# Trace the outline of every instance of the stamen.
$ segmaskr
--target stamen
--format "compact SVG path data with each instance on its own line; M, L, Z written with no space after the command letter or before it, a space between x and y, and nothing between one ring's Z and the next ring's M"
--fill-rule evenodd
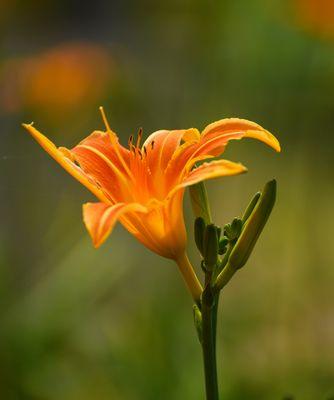
M102 106L100 106L99 109L101 113L103 122L104 122L106 129L111 137L113 133L108 122L106 115Z
M133 135L132 134L129 138L128 143L130 149L132 146L133 139Z
M121 163L127 173L131 179L134 179L133 175L131 171L128 167L118 147L118 140L116 135L111 129L102 106L100 106L99 109L101 113L102 117L104 123L110 138L111 142L112 145Z
M141 128L143 127L139 128L137 140L136 147L139 148L141 139L142 137L143 132L143 128Z
M155 144L154 139L151 143L151 150L153 150L154 146L154 142Z
M147 156L147 151L146 146L143 146L143 148L145 156Z
M141 159L142 159L142 153L140 149L138 147L137 149L138 153Z

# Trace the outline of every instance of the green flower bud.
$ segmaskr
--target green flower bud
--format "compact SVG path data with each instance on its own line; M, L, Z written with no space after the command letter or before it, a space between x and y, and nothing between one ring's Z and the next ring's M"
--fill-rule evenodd
M198 249L203 256L203 251L204 235L206 227L206 225L204 219L201 217L199 217L195 219L194 228L194 232L195 242Z
M195 217L202 217L207 224L211 222L211 215L209 203L205 185L204 182L199 182L189 187L189 190L192 207Z
M231 225L232 233L233 231L234 235L236 238L239 237L240 234L242 229L243 223L242 225L242 220L239 218L234 218Z
M204 236L203 253L205 264L208 269L211 270L214 268L217 263L218 259L219 244L218 242L217 227L213 224L209 224L206 228Z
M231 241L232 241L238 238L241 232L242 228L242 220L239 218L234 218L232 222L233 223L229 223L224 226L224 235Z
M239 269L246 263L267 221L275 203L276 195L276 181L272 180L267 183L264 188L262 193L257 202L256 205L248 218L242 230L241 234L230 255L228 262L233 269Z
M228 223L224 225L224 228L223 232L225 236L229 238L231 234L231 225L232 224Z
M219 241L219 254L221 255L225 253L227 249L227 246L229 242L229 239L225 236L223 236Z
M261 192L257 192L254 196L253 198L247 207L243 215L242 220L243 224L245 223L251 214L257 203L261 195Z

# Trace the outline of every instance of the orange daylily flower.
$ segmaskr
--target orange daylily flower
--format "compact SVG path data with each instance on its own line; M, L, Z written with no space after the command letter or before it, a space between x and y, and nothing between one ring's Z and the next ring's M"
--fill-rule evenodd
M8 112L16 112L25 107L31 107L42 108L46 114L53 118L93 104L102 96L109 82L114 78L114 63L106 48L95 43L82 41L62 43L30 56L10 58L1 63L1 69L0 84L2 89L0 95L0 105Z
M333 0L295 0L295 14L297 18L299 23L306 29L322 37L330 39L334 39L334 4Z
M196 162L215 157L221 154L230 140L248 137L258 139L280 152L280 144L273 135L256 123L241 119L223 119L208 125L201 134L197 129L163 130L152 133L141 146L141 130L136 141L131 135L128 148L124 147L119 143L117 135L111 130L101 107L107 131L95 131L71 150L63 147L57 148L53 143L31 125L23 125L46 151L66 170L93 193L100 202L83 204L83 219L95 247L101 246L111 232L118 219L127 230L149 249L162 256L176 261L195 298L199 298L202 289L186 256L186 232L184 223L182 202L185 188L198 182L222 176L235 175L247 171L243 165L225 160L216 160L203 163L200 167L195 167Z

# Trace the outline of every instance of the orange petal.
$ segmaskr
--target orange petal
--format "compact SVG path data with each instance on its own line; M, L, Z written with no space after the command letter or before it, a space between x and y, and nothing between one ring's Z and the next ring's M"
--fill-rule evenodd
M259 125L251 121L235 118L226 118L210 124L204 129L201 135L201 139L202 145L199 150L201 154L205 151L211 151L207 154L217 155L221 154L229 140L238 139L245 137L255 138L265 143L278 152L281 150L278 140L268 131Z
M86 174L82 169L75 164L69 155L70 150L63 148L59 149L45 136L33 127L32 124L23 124L23 125L48 154L52 157L68 172L76 179L85 186L100 200L108 203L110 200L106 196L101 189L97 187L94 183Z
M75 157L75 159L86 174L93 178L101 187L104 191L110 195L114 202L127 201L132 197L129 191L131 182L126 172L120 169L114 164L113 160L107 157L104 152L102 152L95 147L83 144L76 146L72 153Z
M191 128L186 130L182 138L184 142L191 141L199 141L201 136L199 130L195 128Z
M223 176L228 176L235 175L246 172L247 168L240 163L236 163L226 160L217 160L202 164L200 167L199 167L192 170L181 183L174 188L169 194L168 197L170 197L174 195L176 191L180 190L180 189L208 179L211 179Z
M137 203L118 203L112 206L101 202L99 203L87 203L83 205L83 218L87 229L93 241L94 247L99 247L107 238L111 232L115 224L120 217L126 213L141 212L147 212L145 207Z
M151 226L148 226L148 222L151 217L152 210L149 209L146 215L128 214L120 218L120 221L124 227L144 245L149 249L157 254L162 255L165 250L161 241L159 237L155 237L151 230Z
M194 128L189 129L175 130L162 130L152 133L146 140L142 147L142 151L146 147L147 157L147 162L150 170L156 178L160 179L170 161L178 150L182 140L186 142L191 141L199 141L200 137L200 134L198 130Z
M178 148L174 153L167 166L164 172L165 178L169 185L173 185L175 182L179 181L180 176L184 175L184 170L189 160L189 166L192 158L192 155L198 147L198 141L189 140L182 144ZM203 159L200 154L199 159ZM210 156L207 157L210 158Z
M174 154L170 162L166 171L166 178L170 182L175 181L185 173L188 166L192 166L196 160L199 160L218 156L222 154L229 140L233 140L240 139L244 137L249 137L257 139L269 145L277 151L280 151L280 146L278 140L269 132L256 123L242 119L234 118L220 120L209 125L203 131L199 142L195 141L190 141L183 144Z
M143 148L145 147L147 151L147 162L151 171L155 173L156 172L162 172L166 167L169 161L172 157L174 153L179 146L182 138L187 130L161 130L153 133L148 137L143 146Z
M138 240L151 250L164 257L174 259L184 251L186 246L186 233L183 218L183 211L182 202L183 194L180 190L176 195L167 200L161 201L153 199L146 204L147 209L147 213L143 214L130 213L125 216L120 218L121 223L131 232L133 226L136 228L134 234ZM128 221L132 226L128 227Z
M110 133L101 131L94 131L71 150L75 155L84 153L83 147L84 149L86 147L93 148L107 158L123 173L129 164L129 150L119 144L116 134L110 135ZM120 159L120 155L127 165L125 167ZM115 146L117 146L117 151L116 153ZM117 154L119 151L119 155Z

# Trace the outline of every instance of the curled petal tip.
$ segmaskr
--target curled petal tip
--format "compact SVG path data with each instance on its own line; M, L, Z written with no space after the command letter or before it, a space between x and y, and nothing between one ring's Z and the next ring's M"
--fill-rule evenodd
M280 144L276 137L268 131L266 130L248 130L245 136L259 140L263 142L274 149L276 151L281 153L281 149Z
M279 142L277 138L273 135L268 132L269 136L270 143L267 143L277 152L281 152L281 147Z
M242 164L241 163L239 164L240 168L240 173L244 173L248 172L248 168Z
M243 174L248 172L248 168L244 165L243 164L238 162L236 163L229 161L230 165L231 164L229 168L230 168L230 170L234 172L233 175L236 174ZM226 159L225 161L227 161Z

